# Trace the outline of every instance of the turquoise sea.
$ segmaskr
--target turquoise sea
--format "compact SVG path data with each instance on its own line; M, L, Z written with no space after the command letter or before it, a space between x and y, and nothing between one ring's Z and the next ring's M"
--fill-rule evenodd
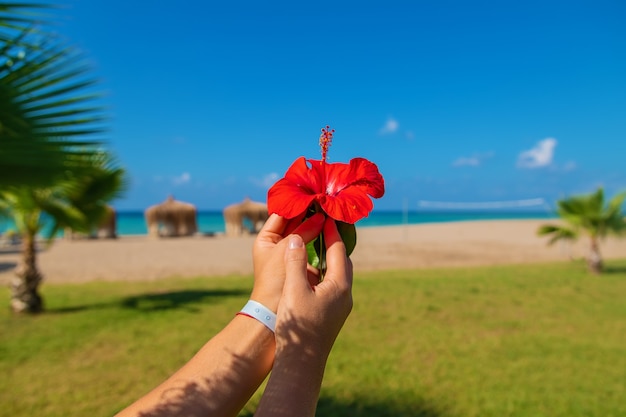
M525 211L513 212L491 211L469 211L465 212L451 211L374 211L367 217L357 223L357 227L389 226L394 225L449 222L481 220L516 219L545 219L554 218L555 214L545 211ZM143 211L122 211L117 213L117 235L144 235L148 233ZM221 211L199 211L197 220L200 233L210 234L224 232L225 226ZM0 218L0 234L14 227L9 220Z

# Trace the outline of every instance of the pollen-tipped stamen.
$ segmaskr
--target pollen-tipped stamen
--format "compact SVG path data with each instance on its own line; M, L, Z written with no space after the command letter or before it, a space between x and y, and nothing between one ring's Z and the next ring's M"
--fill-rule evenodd
M330 129L330 126L327 125L326 127L321 129L321 133L319 141L320 147L321 147L322 161L326 162L327 158L328 148L330 147L332 140L333 135L335 131L334 129Z

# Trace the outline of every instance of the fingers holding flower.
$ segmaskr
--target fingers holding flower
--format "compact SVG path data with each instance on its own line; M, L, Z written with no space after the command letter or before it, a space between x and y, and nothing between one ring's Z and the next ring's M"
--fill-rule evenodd
M273 213L268 219L255 240L253 248L253 259L255 280L251 297L254 300L259 302L272 310L276 311L284 283L285 275L283 256L287 243L285 237L291 234L298 234L306 244L316 238L322 231L325 216L321 214L314 215L302 222L302 219L290 220Z

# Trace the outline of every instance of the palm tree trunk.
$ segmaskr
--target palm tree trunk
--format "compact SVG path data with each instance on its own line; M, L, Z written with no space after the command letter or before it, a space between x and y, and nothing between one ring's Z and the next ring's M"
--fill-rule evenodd
M591 239L590 252L587 260L588 266L589 271L594 274L600 274L603 268L603 264L600 252L598 243L597 238L593 237Z
M25 234L22 249L22 257L18 265L15 270L15 276L11 283L11 307L14 312L19 313L37 313L43 311L43 303L42 298L38 292L38 288L43 278L39 272L36 263L35 235Z

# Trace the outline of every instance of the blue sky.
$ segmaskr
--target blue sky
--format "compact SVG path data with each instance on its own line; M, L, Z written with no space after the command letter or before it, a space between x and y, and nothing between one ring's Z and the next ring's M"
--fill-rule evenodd
M418 208L419 201L472 202L543 198L550 202L567 195L590 192L601 184L610 194L626 188L626 3L622 1L358 1L275 2L243 1L221 2L194 0L178 1L59 0L68 7L60 11L58 31L86 53L104 92L111 115L109 146L129 172L132 184L125 197L114 204L118 209L143 209L171 195L205 209L220 209L247 196L264 202L268 187L281 176L297 156L319 159L319 129L327 124L337 130L329 155L331 162L346 162L359 155L376 163L386 180L387 195L374 203L376 209Z

